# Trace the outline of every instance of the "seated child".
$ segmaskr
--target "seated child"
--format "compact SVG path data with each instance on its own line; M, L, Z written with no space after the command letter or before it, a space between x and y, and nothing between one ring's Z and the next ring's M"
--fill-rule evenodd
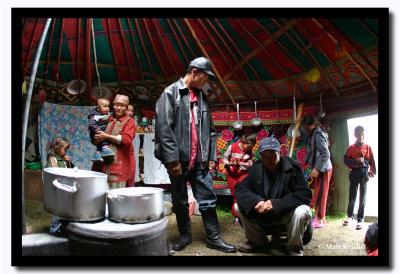
M110 104L109 100L104 98L100 98L97 100L97 104L96 108L92 109L88 115L90 136L91 141L97 148L92 160L96 162L99 161L103 161L103 158L110 157L114 157L114 152L110 149L110 145L108 141L103 141L96 145L94 141L94 137L97 132L106 130L108 124L108 120L110 116L109 112L109 108Z
M249 170L253 163L252 158L253 158L252 151L256 143L256 134L245 134L241 136L240 140L234 143L229 146L224 154L223 158L223 162L225 166L227 173L227 183L232 195L233 199L233 204L231 210L232 214L234 217L234 223L239 223L239 215L235 208L236 199L235 190L235 186L246 178Z
M378 256L378 223L374 223L369 226L365 236L364 242L367 254L367 256Z

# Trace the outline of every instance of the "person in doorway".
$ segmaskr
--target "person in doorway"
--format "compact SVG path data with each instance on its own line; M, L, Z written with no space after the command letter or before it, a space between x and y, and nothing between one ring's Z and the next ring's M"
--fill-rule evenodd
M239 213L247 241L238 246L239 251L249 253L258 252L266 250L270 244L267 237L266 237L272 225L285 225L287 229L287 235L288 239L287 250L290 256L303 256L303 245L308 243L311 239L312 235L311 219L312 215L311 210L308 205L312 196L312 193L304 177L300 166L298 162L286 156L281 156L280 151L280 143L275 137L266 137L260 141L259 148L261 160L255 162L249 172L248 176L240 183L236 185L236 196Z
M180 237L171 247L177 251L182 250L192 242L191 223L189 215L189 209L187 189L187 181L191 183L194 196L198 203L207 237L206 241L207 247L224 252L237 252L236 247L227 243L222 239L216 211L217 197L213 190L213 184L209 169L213 168L217 159L216 154L216 140L217 136L211 115L210 107L206 96L201 89L207 81L209 76L214 76L211 70L211 62L202 56L191 61L187 69L185 76L169 86L164 90L157 102L156 107L155 144L155 157L161 161L166 167L170 177L173 208L175 214Z
M132 141L135 135L135 131L134 120L126 114L129 103L129 98L124 95L116 94L113 104L113 115L109 118L109 122L105 131L101 131L97 132L94 138L96 143L98 144L106 140L110 143L110 147L115 155L112 162L104 161L101 167L101 170L108 175L108 182L110 189L115 188L121 188L125 187L133 180L134 174L132 174L132 166L134 166L134 153L132 143Z
M97 101L97 106L91 110L88 116L89 122L89 127L88 125L90 136L91 142L96 145L96 150L93 157L92 161L97 162L102 162L104 158L110 157L110 158L114 157L114 152L110 148L110 144L108 140L105 140L97 144L94 143L94 137L97 132L105 130L107 126L110 115L109 110L110 103L108 99L104 98L98 98Z
M47 162L46 167L70 168L74 167L69 156L67 154L68 148L69 150L70 144L67 139L60 137L55 138L47 144ZM61 221L59 217L53 215L49 231L50 234L54 234L58 233L62 231L62 227L67 223L65 221Z
M245 134L241 136L239 141L234 143L229 146L224 154L223 159L224 164L227 171L227 183L232 195L233 199L233 203L231 211L235 219L234 224L239 223L238 214L234 206L236 202L235 189L236 184L244 180L247 175L249 170L253 163L252 158L252 151L256 143L256 134Z
M311 169L310 175L314 182L314 192L311 203L315 210L315 216L313 220L313 228L323 228L326 223L326 210L330 181L332 174L332 165L330 157L328 136L320 126L317 116L305 115L302 121L302 126L309 137L307 140L308 151L306 161Z
M351 169L349 176L350 185L349 186L349 200L347 212L347 218L343 223L344 226L348 226L353 220L355 202L358 190L358 188L360 189L359 202L357 217L357 222L356 229L362 229L363 227L364 216L365 200L367 189L367 183L370 177L374 177L376 173L376 169L374 157L371 147L364 142L364 129L361 125L354 128L354 135L357 141L348 148L344 157L344 162L347 167Z

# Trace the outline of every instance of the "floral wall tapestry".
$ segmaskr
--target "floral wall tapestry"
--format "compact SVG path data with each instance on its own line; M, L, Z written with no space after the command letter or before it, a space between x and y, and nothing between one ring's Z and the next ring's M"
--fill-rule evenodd
M289 135L288 131L290 124L281 124L279 125L266 125L256 130L251 127L244 127L244 130L236 133L233 127L217 127L218 134L217 143L217 152L218 162L216 165L215 169L211 170L213 181L213 185L215 189L228 189L226 181L226 173L223 161L223 155L228 147L228 146L237 141L243 133L257 133L257 142L253 149L253 161L260 159L258 151L259 142L266 137L273 136L279 140L281 144L281 154L285 156L289 155ZM307 150L305 142L301 138L297 138L296 145L294 149L293 158L299 162L304 172L305 179L308 179L310 171L305 162L306 160Z
M67 153L75 166L81 169L85 169L90 170L92 165L91 158L97 148L89 142L90 140L88 128L88 120L87 116L90 110L94 106L83 106L61 105L48 103L44 103L41 108L39 114L39 119L38 123L39 129L39 144L42 166L45 167L47 160L46 144L56 137L65 137L70 143L70 148Z

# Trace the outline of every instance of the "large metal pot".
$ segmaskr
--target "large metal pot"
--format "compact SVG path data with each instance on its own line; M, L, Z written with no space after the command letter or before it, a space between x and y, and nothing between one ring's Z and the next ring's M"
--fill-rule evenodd
M72 221L92 221L104 218L105 214L106 194L108 190L107 175L102 173L79 169L75 168L71 169L65 168L45 168L43 171L43 196L44 208L52 214L58 216L62 219Z
M108 215L109 219L117 222L130 223L145 223L158 220L164 217L164 208L163 189L151 187L131 187L127 188L122 188L109 190L107 195Z

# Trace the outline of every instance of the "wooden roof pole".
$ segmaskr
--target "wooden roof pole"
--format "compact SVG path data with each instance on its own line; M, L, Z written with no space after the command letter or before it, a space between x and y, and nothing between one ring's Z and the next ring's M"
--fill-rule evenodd
M77 29L77 41L76 45L77 51L76 56L77 78L79 82L80 80L80 67L79 60L80 42L79 44L80 40L81 22L81 18L78 18Z
M85 48L86 51L85 54L86 67L86 71L87 93L88 99L92 102L96 102L96 98L92 93L91 64L91 53L90 55L91 47L90 39L91 35L91 18L87 18L86 21L86 27Z
M274 42L279 37L289 29L296 25L298 21L297 19L293 19L285 26L280 28L280 30L276 32L269 38L262 43L264 47ZM231 72L226 75L225 75L224 79L226 79L230 77L233 71L235 71L249 60L253 58L260 53L263 49L263 47L259 47L255 49L251 52L252 53L247 54L243 60L233 68L232 67Z
M184 20L192 34L197 44L207 59L211 60L210 56L208 54L203 46L200 42L197 36L188 19L186 18L182 19ZM232 95L230 93L228 88L225 83L223 79L220 75L214 64L211 62L212 67L214 72L224 89L224 90L230 99L233 104L236 104L236 102Z
M168 77L167 71L165 69L163 62L162 62L160 57L156 48L153 40L149 29L146 20L146 18L143 18L142 20L144 24L146 31L146 32L148 36L154 53L159 64L164 75L164 78L167 79Z
M196 55L190 46L190 45L186 37L179 26L177 22L175 20L177 19L173 19L173 21L172 21L179 32L185 43L192 55L192 59L197 57L196 56ZM190 61L189 59L188 62Z
M142 38L141 31L139 29L139 23L138 18L134 18L133 20L139 37L140 42L145 54L148 65L153 76L156 80L156 76L155 74L152 66L151 61L148 54L147 48L144 43L143 36Z
M314 65L315 66L317 66L321 72L321 73L333 90L337 96L338 97L340 97L340 94L339 94L337 89L330 78L328 76L317 61L314 57L310 52L310 50L306 48L306 56L308 56L310 60ZM284 32L289 39L295 44L298 45L298 43L288 34L286 30L284 30ZM279 22L275 19L271 19L279 29L282 29L282 27ZM301 40L297 37L299 40L300 45L301 43L301 47L299 45L298 48L305 48L304 47L304 45L302 45ZM293 33L296 35L297 35L295 32Z
M160 39L162 47L168 60L174 71L176 75L179 75L179 73L175 66L174 62L172 62L170 55L168 52L168 51L165 46L164 41L163 41L161 32L159 28L155 19L153 17L152 20L154 25L155 25L159 39Z
M144 73L143 75L142 68L140 60L140 57L136 46L134 40L133 34L133 30L129 18L126 18L130 34L132 45L135 54L134 57L136 57L136 61L138 65L139 71L140 76L141 76L143 83L145 82Z
M190 45L186 37L176 21L176 19L172 19L172 21L173 25L171 23L171 27L175 28L173 26L174 25L176 29L177 29L183 40L186 46L189 50L192 56L191 58L193 59L196 58L196 55L190 46ZM220 94L219 96L216 92L215 95L218 101L220 98ZM189 59L187 59L187 61L185 65L187 66L191 60ZM209 83L210 81L208 80L207 82ZM179 42L179 37L178 40Z
M58 83L60 74L59 75L60 69L60 64L62 51L63 33L64 21L62 17L61 20L61 26L60 35L59 44L58 53L58 57L56 65L57 69L56 76L56 83Z
M215 17L215 21L219 27L233 46L238 54L239 54L240 58L244 59L244 55L242 53L240 49L235 43L220 23ZM239 61L233 53L230 48L227 44L222 36L219 32L214 26L209 19L205 19L212 28L219 38L223 43L228 51L230 52L236 63L239 63ZM272 97L272 93L269 88L261 78L257 71L254 68L248 60L246 63L248 65L250 69L255 75L259 82ZM249 79L242 66L241 68L240 68L243 74ZM257 90L257 88L255 88L257 96L261 96L260 97L259 99L263 97Z
M271 58L275 65L279 67L280 70L284 73L291 83L292 86L296 85L294 84L296 83L292 80L290 75L289 74L280 64L273 56L263 44L250 32L241 21L237 19L238 22L242 27L249 35L258 45L259 47L261 46L267 54L269 58Z
M24 75L26 74L28 69L27 70L29 56L31 51L32 47L33 40L36 32L37 26L39 19L40 18L37 18L34 25L33 30L31 33L31 35L28 49L26 53L26 55L24 59L24 63L23 67L24 71Z
M109 20L108 18L104 20L106 20L107 30L108 37L110 45L112 52L114 63L114 67L116 74L117 80L120 87L122 87L121 79L120 78L118 73L118 69L119 65L113 44L112 40L111 30ZM93 38L94 41L95 37L95 35ZM92 20L94 20L93 18ZM94 24L93 27L94 28ZM94 33L94 29L93 30ZM100 85L100 82L99 83Z
M378 38L377 34L366 24L368 23L365 23L362 19L358 18L355 19L371 34L376 40Z
M303 64L299 61L298 61L296 57L294 57L292 53L287 49L286 48L278 39L275 42L281 50L283 50L285 53L291 60L292 61L304 71L306 71L306 69ZM265 33L267 33L270 37L271 35L271 34L260 22L255 19L252 20L257 23ZM301 92L300 94L298 87L296 90L296 95L300 98L301 96ZM321 87L319 83L316 84L320 87ZM300 51L302 50L298 48Z
M197 20L206 32L211 41L219 53L222 57L225 62L228 66L232 66L231 65L223 53L222 49L221 49L211 33L210 33L206 27L200 19L197 19ZM243 91L247 90L246 89L242 84L236 73L233 74L236 79L236 81L242 91L241 92L243 95Z
M47 56L45 64L45 70L44 83L47 84L47 82L50 72L49 74L48 67L49 61L51 53L52 41L54 31L55 27L55 21L57 20L53 20L52 23L52 28L50 33L49 40Z
M190 61L186 54L186 52L184 50L180 40L178 37L176 32L171 23L169 18L167 18L165 19L174 37L175 38L181 52L182 52L183 56L185 59L185 66Z
M356 60L354 59L350 53L347 50L345 51L346 55L360 71L368 81L375 92L377 92L377 88L376 87L369 76ZM316 18L312 18L312 20L318 27L327 32L328 38L329 36L334 43L335 41L335 44L338 44L338 40L334 37L333 36L329 31L325 29L323 25L319 23L319 22ZM350 41L349 43L351 44Z
M122 28L121 21L120 23L120 18L116 18L117 22L121 37L122 37L123 45L124 54L125 54L129 72L132 82L134 81L133 72L133 68L132 70L131 64L129 60L128 53L126 46L126 41L123 29Z
M333 24L329 21L327 21L327 22L331 28L334 28L335 31L340 34L340 35L343 39L341 40L344 40L348 42L348 43L354 51L358 52L357 53L363 61L367 63L374 72L377 73L377 70L362 53L361 51L357 51L356 47L355 47L353 42L349 39L347 37L339 28L335 28L334 24ZM328 29L322 25L323 24L316 19L315 20L314 22L318 25L319 23L324 29L327 33L329 37L334 39L337 40L332 33L332 30L330 29Z
M343 73L342 72L338 65L335 63L323 49L319 44L319 41L316 41L314 44L321 52L329 61L331 65L332 65L338 70L339 74L340 74L351 89L352 93L355 94L355 92L353 88L351 88L350 83ZM307 29L308 28L304 28L304 30L309 36L313 36L312 35Z

